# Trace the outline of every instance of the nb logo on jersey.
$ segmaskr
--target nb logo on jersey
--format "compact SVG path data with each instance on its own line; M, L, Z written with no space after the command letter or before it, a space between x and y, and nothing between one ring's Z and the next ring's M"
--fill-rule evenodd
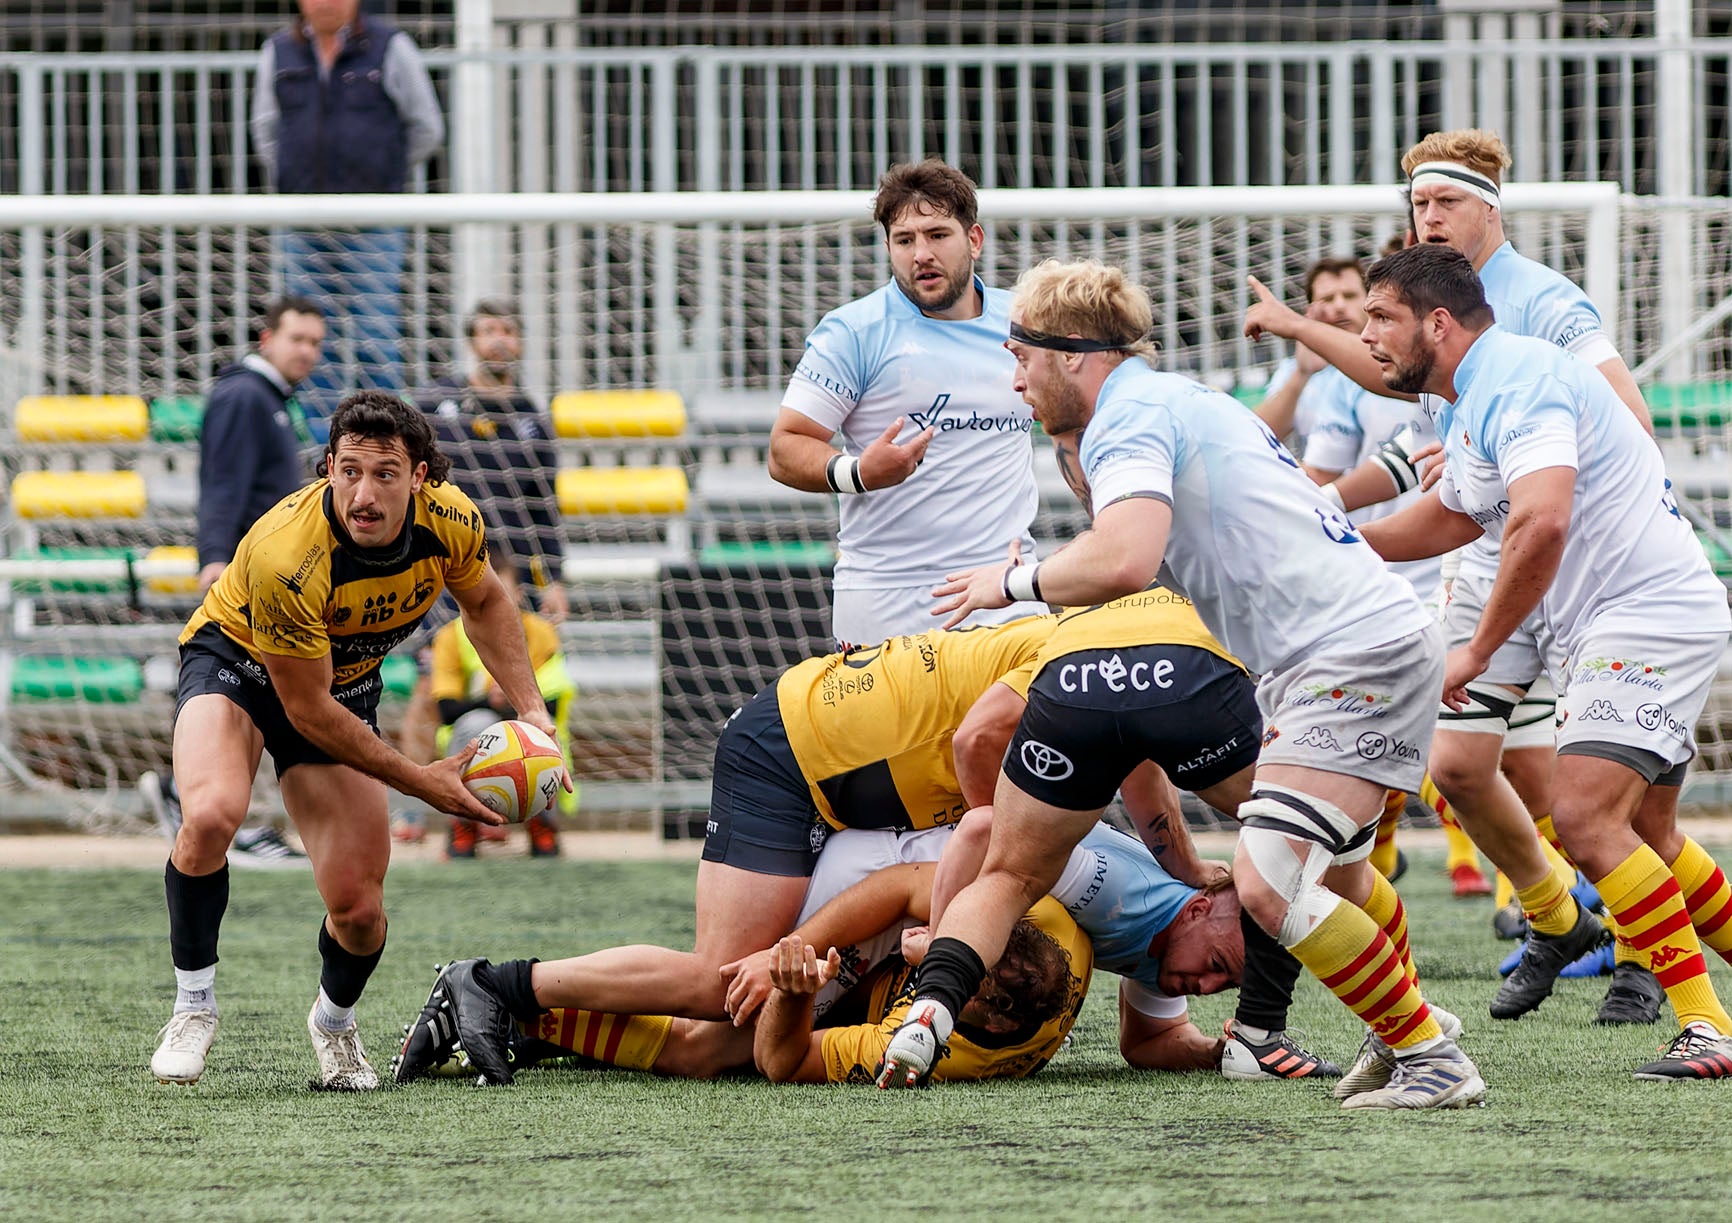
M397 597L395 591L381 596L369 596L364 601L361 628L373 625L382 625L394 618L397 610L394 606Z
M1319 519L1321 528L1326 537L1337 544L1353 544L1361 542L1361 538L1347 520L1338 513L1326 513L1320 509L1313 509Z
M1020 753L1022 763L1032 775L1045 780L1063 780L1071 776L1074 771L1074 763L1059 750L1033 740L1023 742Z

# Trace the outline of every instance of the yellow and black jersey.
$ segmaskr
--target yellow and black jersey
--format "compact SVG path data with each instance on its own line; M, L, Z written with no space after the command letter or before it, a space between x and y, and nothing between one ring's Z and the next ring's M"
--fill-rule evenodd
M999 1041L959 1023L932 1073L933 1080L974 1080L1003 1077L1026 1077L1039 1071L1062 1045L1082 1008L1092 975L1093 949L1089 940L1058 901L1045 896L1026 915L1035 926L1056 940L1069 962L1069 993L1061 1013L1032 1034L1013 1033ZM872 1083L892 1034L902 1025L915 998L913 969L897 960L890 963L870 984L867 1023L823 1031L822 1052L828 1082Z
M1217 641L1202 622L1190 600L1172 590L1156 587L1103 604L1064 609L1057 617L1056 625L1036 658L1027 668L1025 675L1005 680L1025 693L1035 677L1051 665L1060 664L1069 655L1085 651L1153 645L1193 646L1211 652L1243 670L1244 666Z
M1034 616L1001 625L928 632L801 662L784 673L777 685L777 702L791 749L822 816L835 827L922 829L957 821L965 811L951 756L951 740L970 707L995 681L1024 669L1035 659L1056 622L1053 616ZM1029 674L1011 683L1025 697Z
M191 617L179 640L183 645L210 624L262 664L265 654L311 659L330 655L334 670L333 690L345 687L374 669L385 654L408 638L445 588L471 590L486 575L487 557L482 518L471 500L452 483L424 484L411 500L411 515L398 542L375 550L358 547L331 515L329 481L322 478L286 498L262 516L241 540L234 558Z

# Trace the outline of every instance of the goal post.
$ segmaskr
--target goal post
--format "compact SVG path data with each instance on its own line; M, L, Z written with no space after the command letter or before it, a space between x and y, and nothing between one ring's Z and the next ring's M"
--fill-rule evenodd
M560 635L577 687L569 732L585 793L575 823L614 828L662 808L702 801L719 720L788 665L825 647L836 514L835 500L776 486L764 470L768 433L806 334L825 312L886 282L890 270L866 192L691 193L596 195L0 198L0 324L6 385L34 393L137 397L131 431L35 434L14 402L0 402L0 461L6 492L0 523L0 814L29 806L89 825L125 816L138 773L167 765L177 630L192 607L190 545L197 492L196 402L215 370L243 352L262 302L283 287L282 234L331 231L364 248L370 232L389 231L404 253L398 305L405 392L428 405L434 380L464 370L463 318L481 295L515 300L523 328L522 385L551 410L558 454L557 492L571 614ZM1154 297L1161 364L1253 398L1283 351L1241 335L1250 274L1293 302L1308 264L1323 256L1371 256L1405 224L1396 186L982 191L983 278L1002 287L1039 259L1092 257L1124 266ZM1619 298L1642 254L1629 250L1625 200L1604 184L1509 184L1505 220L1519 248L1580 281L1621 335ZM1035 531L1045 547L1076 535L1085 522L1044 447L1035 450L1043 497ZM1704 732L1706 776L1732 776L1732 694L1722 691ZM1707 524L1723 523L1732 499L1708 475L1695 489ZM387 726L414 678L413 659L392 656ZM337 321L366 304L337 285L323 303ZM115 477L139 492L131 502L89 492ZM1703 414L1695 438L1730 433Z

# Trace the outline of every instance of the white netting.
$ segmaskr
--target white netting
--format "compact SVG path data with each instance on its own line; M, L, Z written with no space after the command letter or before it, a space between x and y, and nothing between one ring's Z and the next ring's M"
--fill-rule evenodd
M166 765L176 634L193 598L119 559L104 580L71 582L66 557L133 555L190 542L197 491L194 409L175 401L202 393L211 371L240 352L258 304L284 284L284 233L327 230L364 257L402 250L394 320L398 377L416 395L462 360L462 317L479 295L506 293L522 305L525 387L543 404L560 392L661 386L682 396L685 419L642 437L601 437L572 425L556 446L561 473L603 473L600 487L579 476L560 495L571 616L560 632L580 692L570 721L575 762L587 792L577 823L606 827L703 792L719 719L788 664L825 646L835 513L832 501L775 486L763 468L769 428L807 330L827 310L882 283L889 273L862 195L757 197L455 197L384 201L377 216L367 200L149 201L130 220L94 203L70 224L0 211L0 327L14 345L0 372L7 407L25 390L139 395L153 402L148 437L73 443L34 442L26 420L6 449L5 473L132 471L144 477L139 514L47 512L14 486L4 514L6 576L33 575L0 587L5 622L0 806L89 821L133 808L129 790L141 770ZM1239 336L1248 273L1294 298L1308 263L1323 255L1373 253L1401 222L1392 188L987 194L984 277L1003 285L1037 258L1094 256L1130 267L1153 291L1164 363L1255 399L1279 351ZM1658 284L1656 218L1630 207L1619 232L1615 196L1592 188L1524 187L1509 191L1511 225L1520 247L1600 291L1622 273L1626 294L1604 293L1633 359L1654 342L1644 321ZM1663 417L1669 455L1701 458L1683 487L1707 537L1727 529L1731 502L1711 466L1731 435L1722 404ZM330 266L321 296L338 323L340 381L351 386L377 377L360 357L380 307ZM1682 351L1688 372L1667 395L1711 405L1729 364L1726 326L1709 326ZM1728 283L1723 224L1704 211L1694 293L1705 311ZM1083 521L1043 452L1044 492L1037 536L1065 540ZM1732 700L1723 692L1703 729L1707 772L1732 773ZM412 667L395 659L384 722L397 725ZM622 433L642 424L632 406L602 408ZM623 488L605 485L607 468L625 469Z

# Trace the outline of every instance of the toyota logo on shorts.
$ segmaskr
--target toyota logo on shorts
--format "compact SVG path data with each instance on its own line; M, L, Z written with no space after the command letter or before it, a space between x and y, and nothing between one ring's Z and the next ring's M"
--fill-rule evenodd
M1070 759L1056 749L1037 741L1026 740L1021 747L1021 762L1034 777L1054 781L1066 779L1074 773L1074 766Z

